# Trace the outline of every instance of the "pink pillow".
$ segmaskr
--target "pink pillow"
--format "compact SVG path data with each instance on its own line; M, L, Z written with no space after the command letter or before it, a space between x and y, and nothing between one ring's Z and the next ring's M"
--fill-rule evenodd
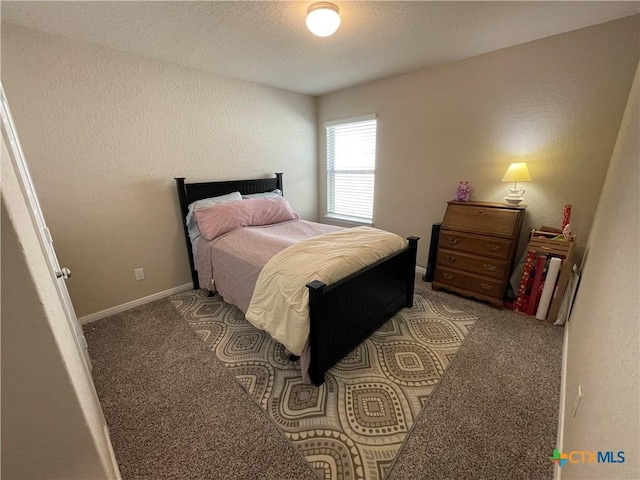
M194 211L198 227L204 237L208 240L212 240L220 235L244 226L255 226L272 224L299 218L298 214L292 210L285 197L275 198L257 198L214 205Z

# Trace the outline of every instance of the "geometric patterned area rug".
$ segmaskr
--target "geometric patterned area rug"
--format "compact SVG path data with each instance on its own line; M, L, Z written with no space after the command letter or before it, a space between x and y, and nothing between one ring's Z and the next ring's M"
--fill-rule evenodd
M366 340L325 373L325 383L319 387L303 382L299 361L291 361L283 346L245 320L243 313L237 308L224 302L219 296L207 297L205 291L199 290L173 295L169 299L182 316L211 350L230 370L237 380L308 461L322 480L381 480L385 478L414 423L477 318L415 296L413 308L404 308L384 324Z

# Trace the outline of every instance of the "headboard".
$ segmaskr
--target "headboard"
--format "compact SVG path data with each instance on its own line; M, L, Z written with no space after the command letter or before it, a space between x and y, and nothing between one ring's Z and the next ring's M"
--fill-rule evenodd
M283 184L282 177L283 173L276 173L274 178L266 178L215 182L185 183L185 177L175 178L180 206L182 224L184 231L191 271L194 289L198 289L199 285L197 272L195 268L195 259L193 258L192 247L185 220L188 213L188 208L189 204L201 199L223 195L237 191L244 195L248 194L268 192L278 189L283 192Z

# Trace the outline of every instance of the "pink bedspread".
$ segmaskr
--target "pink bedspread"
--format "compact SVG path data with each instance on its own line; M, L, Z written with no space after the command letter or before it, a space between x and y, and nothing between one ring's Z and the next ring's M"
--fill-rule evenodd
M196 261L200 286L209 290L218 292L226 302L235 305L245 313L249 306L256 282L261 270L271 257L287 247L301 240L339 230L341 227L300 220L293 220L266 226L243 227L209 241L201 237L198 242Z

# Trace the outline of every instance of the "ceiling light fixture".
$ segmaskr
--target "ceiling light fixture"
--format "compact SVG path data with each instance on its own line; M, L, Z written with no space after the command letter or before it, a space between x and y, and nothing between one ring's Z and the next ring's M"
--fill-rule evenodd
M341 21L338 7L332 3L326 2L316 2L309 7L307 11L306 24L310 31L317 36L322 37L326 37L332 35L337 30L340 25Z

